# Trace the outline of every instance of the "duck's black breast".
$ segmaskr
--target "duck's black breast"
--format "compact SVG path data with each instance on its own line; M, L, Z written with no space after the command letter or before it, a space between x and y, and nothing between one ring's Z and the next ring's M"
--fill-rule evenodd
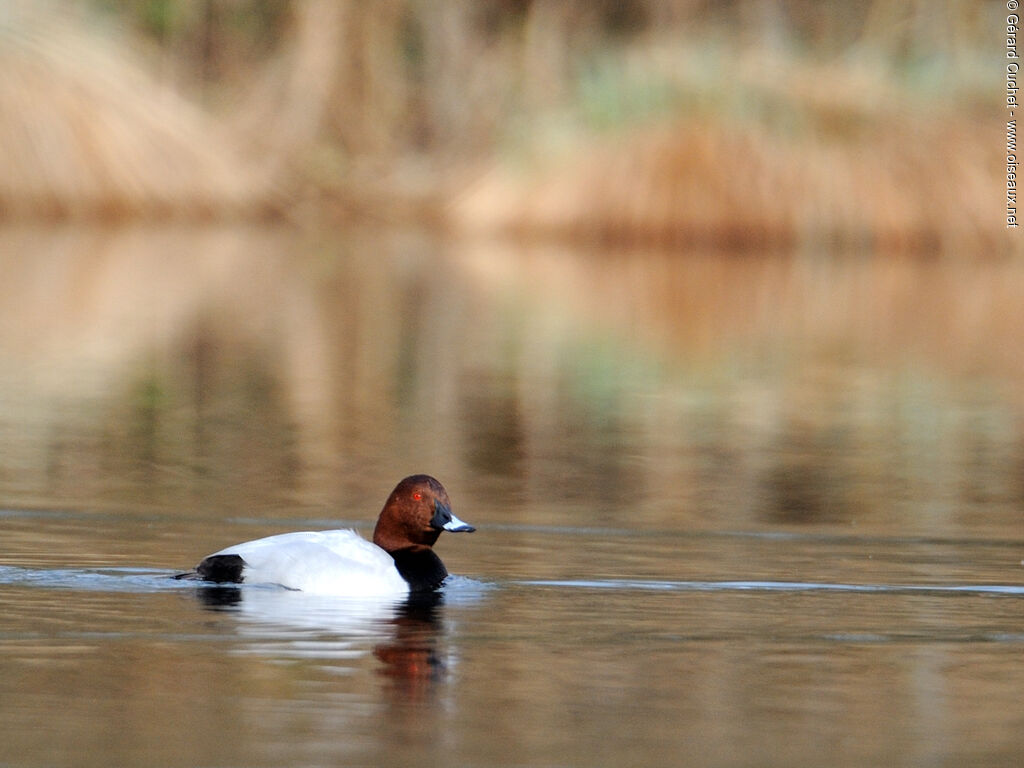
M422 592L436 589L443 583L448 573L442 561L429 547L416 547L396 551L391 553L396 567L400 574L408 583L412 592Z

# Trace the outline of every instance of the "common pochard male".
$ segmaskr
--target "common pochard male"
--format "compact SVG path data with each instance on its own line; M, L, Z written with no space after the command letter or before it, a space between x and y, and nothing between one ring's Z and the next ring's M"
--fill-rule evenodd
M449 573L432 548L442 531L471 532L476 529L452 514L449 497L441 483L431 476L419 474L404 478L390 494L378 518L371 543L352 530L309 531L279 534L234 545L207 556L191 571L174 577L219 583L271 584L311 593L361 597L386 597L433 590L439 587Z

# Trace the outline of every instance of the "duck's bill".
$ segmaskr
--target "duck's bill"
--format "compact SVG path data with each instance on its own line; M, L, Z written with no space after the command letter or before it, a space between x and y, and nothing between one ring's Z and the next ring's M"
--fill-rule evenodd
M453 514L448 506L435 499L434 503L435 513L431 521L431 525L436 529L454 532L470 532L475 531L475 527L468 524L460 520Z
M476 530L474 526L468 524L462 521L452 514L451 519L442 526L444 530L452 532L472 532Z

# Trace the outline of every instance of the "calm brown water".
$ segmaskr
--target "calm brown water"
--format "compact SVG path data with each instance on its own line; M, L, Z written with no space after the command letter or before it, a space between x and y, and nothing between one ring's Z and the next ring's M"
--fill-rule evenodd
M570 766L1019 765L1024 757L1024 421L1024 263L956 263L823 255L755 257L526 251L379 231L309 238L274 230L8 231L0 238L0 766L323 766L346 765ZM436 474L477 534L442 537L437 549L455 576L435 605L371 605L255 589L212 592L166 578L226 544L286 530L354 525L366 534L394 481L413 471Z

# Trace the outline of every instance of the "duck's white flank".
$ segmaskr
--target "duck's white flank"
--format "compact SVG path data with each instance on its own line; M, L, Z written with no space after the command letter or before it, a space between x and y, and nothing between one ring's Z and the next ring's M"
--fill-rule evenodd
M213 554L218 555L238 555L244 560L243 579L246 584L273 584L310 593L360 597L405 596L409 591L409 585L399 573L391 556L380 547L364 539L351 529L285 533L230 546Z

